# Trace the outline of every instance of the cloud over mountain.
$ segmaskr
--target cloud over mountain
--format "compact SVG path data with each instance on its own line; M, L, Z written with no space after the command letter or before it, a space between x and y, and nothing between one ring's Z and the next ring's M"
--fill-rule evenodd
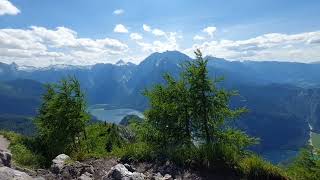
M307 32L295 34L290 34L274 33L264 34L253 38L242 40L220 40L206 41L201 44L194 44L191 49L186 49L185 52L189 54L195 49L198 48L205 52L204 53L220 57L231 59L238 59L261 60L274 60L305 61L313 61L317 59L319 60L320 41L320 31L315 31L313 32Z
M27 29L0 29L0 57L2 61L7 62L14 61L18 63L31 65L44 66L50 64L60 63L75 64L92 64L98 62L103 62L108 56L108 58L119 55L128 50L128 46L117 39L108 38L94 39L78 37L77 32L65 27L58 27L55 29L49 29L42 27L33 26Z

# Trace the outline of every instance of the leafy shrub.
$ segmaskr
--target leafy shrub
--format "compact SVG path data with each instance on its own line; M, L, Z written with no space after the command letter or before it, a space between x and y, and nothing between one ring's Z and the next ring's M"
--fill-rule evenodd
M198 156L199 158L199 153L198 149L194 146L191 146L187 147L179 147L175 149L168 151L168 153L167 153L169 157L168 158L172 161L179 165L188 166L192 164L197 158Z
M39 168L43 164L44 158L41 156L34 153L23 144L18 143L11 146L10 145L10 149L13 155L13 158L14 162L21 166L26 167L35 168Z
M287 170L289 175L292 179L302 179L315 180L319 179L320 175L320 159L319 152L315 153L313 148L309 148L311 149L302 149L299 154L290 166L289 166Z
M240 170L244 176L248 179L253 180L263 180L263 179L267 180L276 179L283 180L288 179L286 175L283 170L280 169L280 168L273 165L257 156L250 156L243 159L239 162L239 166Z
M217 168L217 167L221 168L234 167L241 157L241 152L236 148L233 145L221 143L215 143L217 144L202 145L199 147L198 158L198 162L202 162L202 166L210 167L213 168L213 167Z
M80 141L80 145L77 151L72 152L71 155L72 158L78 160L83 160L89 158L99 158L108 156L112 155L112 151L115 149L120 148L129 140L126 139L128 132L120 128L126 128L124 127L120 127L114 124L104 123L96 123L86 126L86 134L85 138Z
M33 138L23 136L19 134L13 132L5 131L1 131L0 134L1 134L10 141L10 143L9 150L10 148L12 155L13 153L13 162L17 164L16 165L24 167L32 168L33 169L43 167L45 166L45 161L44 157L34 151L33 146L35 146Z
M154 160L156 156L154 152L152 147L146 143L142 142L138 142L138 143L127 144L121 148L117 148L113 151L113 155L120 157L122 160L129 161L149 161Z

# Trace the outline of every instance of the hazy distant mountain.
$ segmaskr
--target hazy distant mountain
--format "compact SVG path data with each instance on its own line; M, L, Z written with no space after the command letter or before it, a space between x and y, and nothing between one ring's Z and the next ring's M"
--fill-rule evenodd
M25 115L30 116L35 115L38 108L40 104L41 95L43 94L44 90L43 84L33 80L19 79L15 80L3 82L0 82L0 114L6 114Z

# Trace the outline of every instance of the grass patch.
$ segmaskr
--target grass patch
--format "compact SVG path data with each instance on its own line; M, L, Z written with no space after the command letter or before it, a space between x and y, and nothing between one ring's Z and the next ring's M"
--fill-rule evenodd
M32 138L21 135L13 132L5 131L0 131L1 136L2 135L10 141L9 149L10 149L13 156L13 163L21 167L23 167L31 169L35 169L43 167L45 161L44 157L40 155L35 153L32 148Z
M268 180L275 179L284 180L289 179L284 171L280 168L268 162L257 156L253 155L254 156L250 156L243 159L239 162L239 167L241 172L245 178L245 179L256 180L264 180L262 179Z

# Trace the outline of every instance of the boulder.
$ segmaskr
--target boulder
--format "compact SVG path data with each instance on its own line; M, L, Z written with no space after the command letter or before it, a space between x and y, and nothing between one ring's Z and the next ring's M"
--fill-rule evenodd
M142 173L136 172L131 172L122 164L117 164L116 166L112 167L105 177L103 177L103 180L143 180L147 177Z
M33 178L25 173L26 172L23 172L9 168L10 167L0 167L0 179L3 180L33 180Z
M78 161L65 165L60 171L60 174L65 178L76 178L82 176L84 174L92 174L94 173L94 169L93 166L78 162Z
M82 174L78 179L79 180L93 180L93 175L89 173L85 172L87 173Z
M152 179L155 180L173 180L172 176L168 174L163 175L165 176L160 175L162 174L158 172L158 173L153 176Z
M0 166L4 166L11 167L11 160L12 156L11 153L10 153L6 151L0 150Z
M59 155L54 159L52 160L51 171L56 174L59 174L60 172L66 164L67 161L72 159L67 155L63 154L61 154Z

